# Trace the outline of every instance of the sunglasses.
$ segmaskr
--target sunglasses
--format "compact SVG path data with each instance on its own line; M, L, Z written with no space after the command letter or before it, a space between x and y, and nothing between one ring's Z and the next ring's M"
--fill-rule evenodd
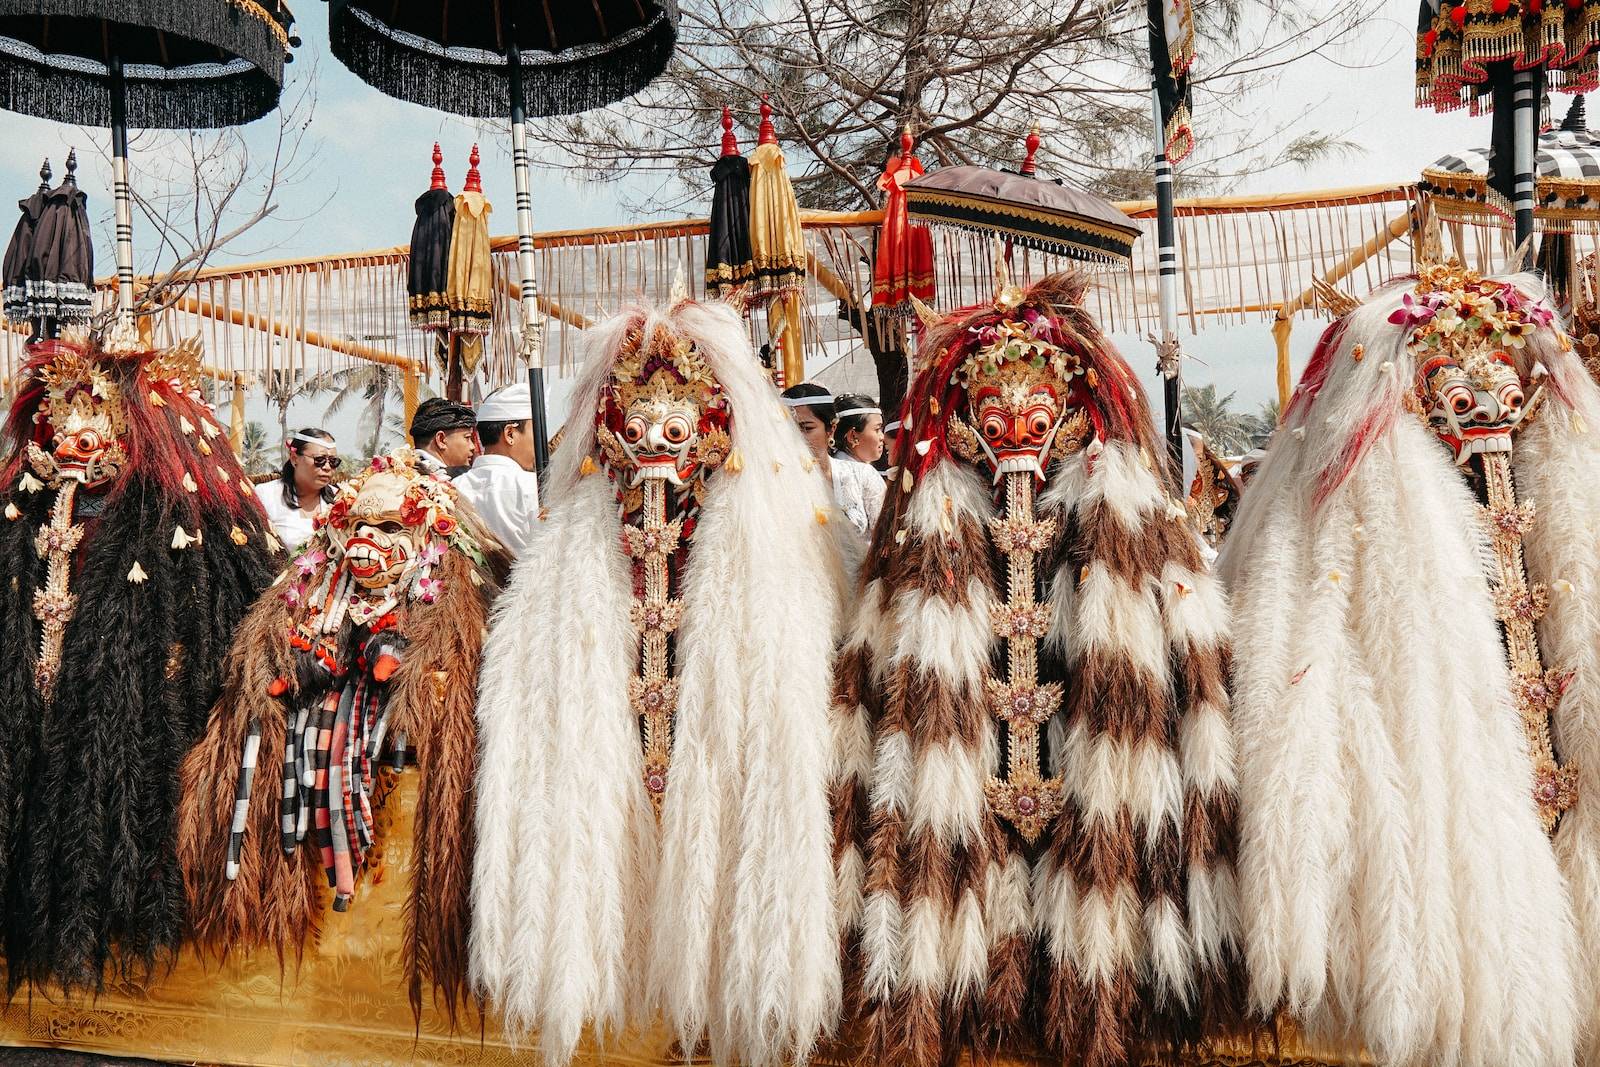
M339 456L320 456L309 458L315 468L323 470L337 470L341 466L342 460Z

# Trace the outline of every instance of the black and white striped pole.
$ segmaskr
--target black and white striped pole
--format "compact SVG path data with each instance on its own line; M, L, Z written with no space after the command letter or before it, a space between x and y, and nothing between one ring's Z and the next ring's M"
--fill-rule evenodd
M1537 105L1537 72L1531 69L1513 71L1514 140L1513 145L1513 201L1515 232L1514 246L1522 256L1522 261L1513 266L1518 270L1531 270L1534 264L1531 237L1534 229L1535 177L1534 149L1538 116Z
M518 238L519 287L522 328L519 353L526 362L529 382L536 471L541 476L547 467L549 456L549 438L545 400L543 349L543 318L539 310L534 249L530 162L526 121L526 107L521 56L513 21L506 35L511 129Z
M1159 89L1152 90L1155 139L1155 178L1156 186L1160 333L1156 342L1159 372L1163 379L1165 434L1176 478L1181 482L1183 467L1183 446L1181 428L1181 355L1177 338L1177 258L1175 236L1172 168L1166 154L1166 136Z
M128 170L128 131L125 77L121 58L113 54L109 61L112 155L115 222L114 241L118 282L117 291L117 306L120 312L128 312L133 306L134 289L131 201Z

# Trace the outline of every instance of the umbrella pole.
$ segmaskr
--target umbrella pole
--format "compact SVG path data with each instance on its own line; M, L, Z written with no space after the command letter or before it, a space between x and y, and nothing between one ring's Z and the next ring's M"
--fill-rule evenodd
M1181 432L1181 356L1177 345L1176 258L1172 169L1166 155L1165 134L1159 91L1153 89L1155 144L1155 171L1157 214L1159 310L1161 323L1160 338L1157 343L1159 372L1164 380L1164 418L1165 434L1176 478L1181 482L1183 467L1183 446Z
M1515 246L1522 254L1522 261L1512 265L1517 270L1532 269L1533 255L1530 241L1534 227L1534 195L1535 191L1534 158L1537 119L1536 96L1536 72L1532 69L1513 71L1514 131L1513 158L1513 199L1515 230Z
M115 248L117 272L117 307L124 313L133 307L133 263L131 205L131 195L128 177L128 131L126 101L126 86L122 62L119 56L113 55L108 62L111 79L110 101L114 198L115 204Z
M513 26L508 36L507 60L511 105L510 116L515 186L522 323L521 353L528 366L536 471L541 476L547 467L549 458L548 418L545 406L544 368L542 350L542 320L539 313L534 251L530 165L528 148L522 66Z

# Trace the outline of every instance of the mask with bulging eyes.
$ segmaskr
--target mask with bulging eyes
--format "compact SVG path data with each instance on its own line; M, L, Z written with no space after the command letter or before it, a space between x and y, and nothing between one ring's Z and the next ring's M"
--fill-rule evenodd
M1065 384L1048 367L1039 368L1029 361L1005 362L990 373L976 378L969 402L980 447L996 478L1008 473L1030 472L1043 479L1052 442L1065 416Z
M1524 384L1506 352L1474 346L1457 357L1444 352L1422 361L1417 374L1417 394L1429 425L1452 450L1457 465L1466 464L1474 454L1512 451L1512 433L1530 408L1525 402Z
M660 480L682 489L722 464L730 450L728 405L720 385L693 344L662 323L646 338L641 328L630 329L624 341L623 352L601 396L596 414L596 439L613 477L626 489L635 489L647 480Z
M623 450L636 469L632 482L654 478L666 479L674 485L682 486L693 476L698 465L695 449L699 436L700 409L690 398L676 394L657 374L645 393L635 398L627 407L621 431L617 436Z

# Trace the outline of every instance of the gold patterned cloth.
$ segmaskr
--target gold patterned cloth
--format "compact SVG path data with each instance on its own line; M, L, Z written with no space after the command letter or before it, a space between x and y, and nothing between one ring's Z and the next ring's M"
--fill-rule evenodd
M769 312L769 332L782 353L784 384L791 385L805 380L802 326L798 297L803 288L807 261L805 242L798 207L781 148L776 142L758 145L750 156L750 242L754 271L749 300L753 305L771 300L777 306Z
M458 348L466 376L472 376L481 361L484 335L490 332L493 297L493 275L488 227L492 206L481 192L463 192L455 198L456 214L450 249L447 294L449 314L449 332L459 338Z
M416 803L416 776L402 775L386 807L382 867L364 886L361 907L326 917L320 939L297 970L292 959L281 977L277 960L269 954L235 957L220 965L185 951L170 976L143 989L114 981L97 1001L53 1002L41 996L20 997L0 1011L0 1046L46 1047L171 1061L280 1067L305 1065L363 1067L526 1064L537 1060L529 1050L513 1051L505 1041L496 1022L465 1013L456 1034L448 1033L443 1013L426 1004L418 1031L406 998L400 955L403 908L411 858L411 824ZM576 1067L661 1066L709 1063L704 1055L685 1056L664 1028L625 1036L602 1049L587 1038L573 1061ZM1184 1067L1315 1067L1345 1061L1317 1058L1297 1040L1286 1036L1279 1050L1231 1046L1181 1060ZM835 1044L812 1058L814 1067L845 1067L859 1063L860 1049ZM1047 1062L1020 1056L996 1056L990 1067L1019 1067Z

